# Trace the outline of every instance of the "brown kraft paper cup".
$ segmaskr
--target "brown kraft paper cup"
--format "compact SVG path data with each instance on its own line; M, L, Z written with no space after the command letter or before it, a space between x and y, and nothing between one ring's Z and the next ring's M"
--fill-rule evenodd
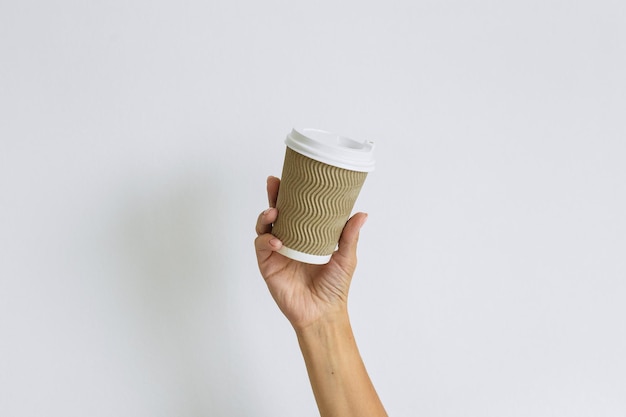
M288 257L305 263L326 264L335 250L343 228L351 213L358 196L367 176L368 172L352 170L322 162L304 155L289 147L289 142L285 155L281 181L277 202L278 216L273 226L272 233L283 242L283 248L278 252Z

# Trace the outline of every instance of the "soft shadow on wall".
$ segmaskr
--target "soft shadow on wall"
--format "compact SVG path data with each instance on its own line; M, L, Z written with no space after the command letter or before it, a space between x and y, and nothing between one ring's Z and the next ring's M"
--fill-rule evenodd
M127 191L118 214L118 225L115 239L121 267L125 277L121 298L137 332L137 353L142 356L154 389L151 395L172 414L189 416L246 415L254 414L249 408L255 401L246 401L253 393L246 393L241 369L233 365L237 363L233 323L228 320L232 300L234 296L228 281L222 278L228 275L224 245L220 243L227 234L229 203L227 184L223 183L224 173L218 169L188 170L184 168L168 176L127 185Z

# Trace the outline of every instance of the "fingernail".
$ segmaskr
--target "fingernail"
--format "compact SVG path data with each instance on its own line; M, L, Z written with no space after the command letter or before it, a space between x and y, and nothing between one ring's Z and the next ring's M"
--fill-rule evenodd
M263 210L263 215L265 215L269 214L272 209L271 207L269 208L267 208L264 212Z
M271 246L278 248L282 246L282 242L278 239L276 238L272 238L269 242Z

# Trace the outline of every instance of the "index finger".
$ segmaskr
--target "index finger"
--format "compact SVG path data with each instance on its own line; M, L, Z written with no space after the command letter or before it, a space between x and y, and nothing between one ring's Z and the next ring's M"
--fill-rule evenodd
M280 184L280 179L270 175L267 179L267 189L269 205L271 208L276 207L278 192Z

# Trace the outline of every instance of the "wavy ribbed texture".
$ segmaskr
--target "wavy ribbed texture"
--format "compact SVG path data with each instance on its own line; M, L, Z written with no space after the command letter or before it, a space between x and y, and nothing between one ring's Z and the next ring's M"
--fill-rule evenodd
M333 254L342 230L350 215L366 177L368 173L348 170L332 166L316 161L287 148L284 163L277 204L279 215L273 227L272 233L281 240L286 247L309 254L321 256Z

